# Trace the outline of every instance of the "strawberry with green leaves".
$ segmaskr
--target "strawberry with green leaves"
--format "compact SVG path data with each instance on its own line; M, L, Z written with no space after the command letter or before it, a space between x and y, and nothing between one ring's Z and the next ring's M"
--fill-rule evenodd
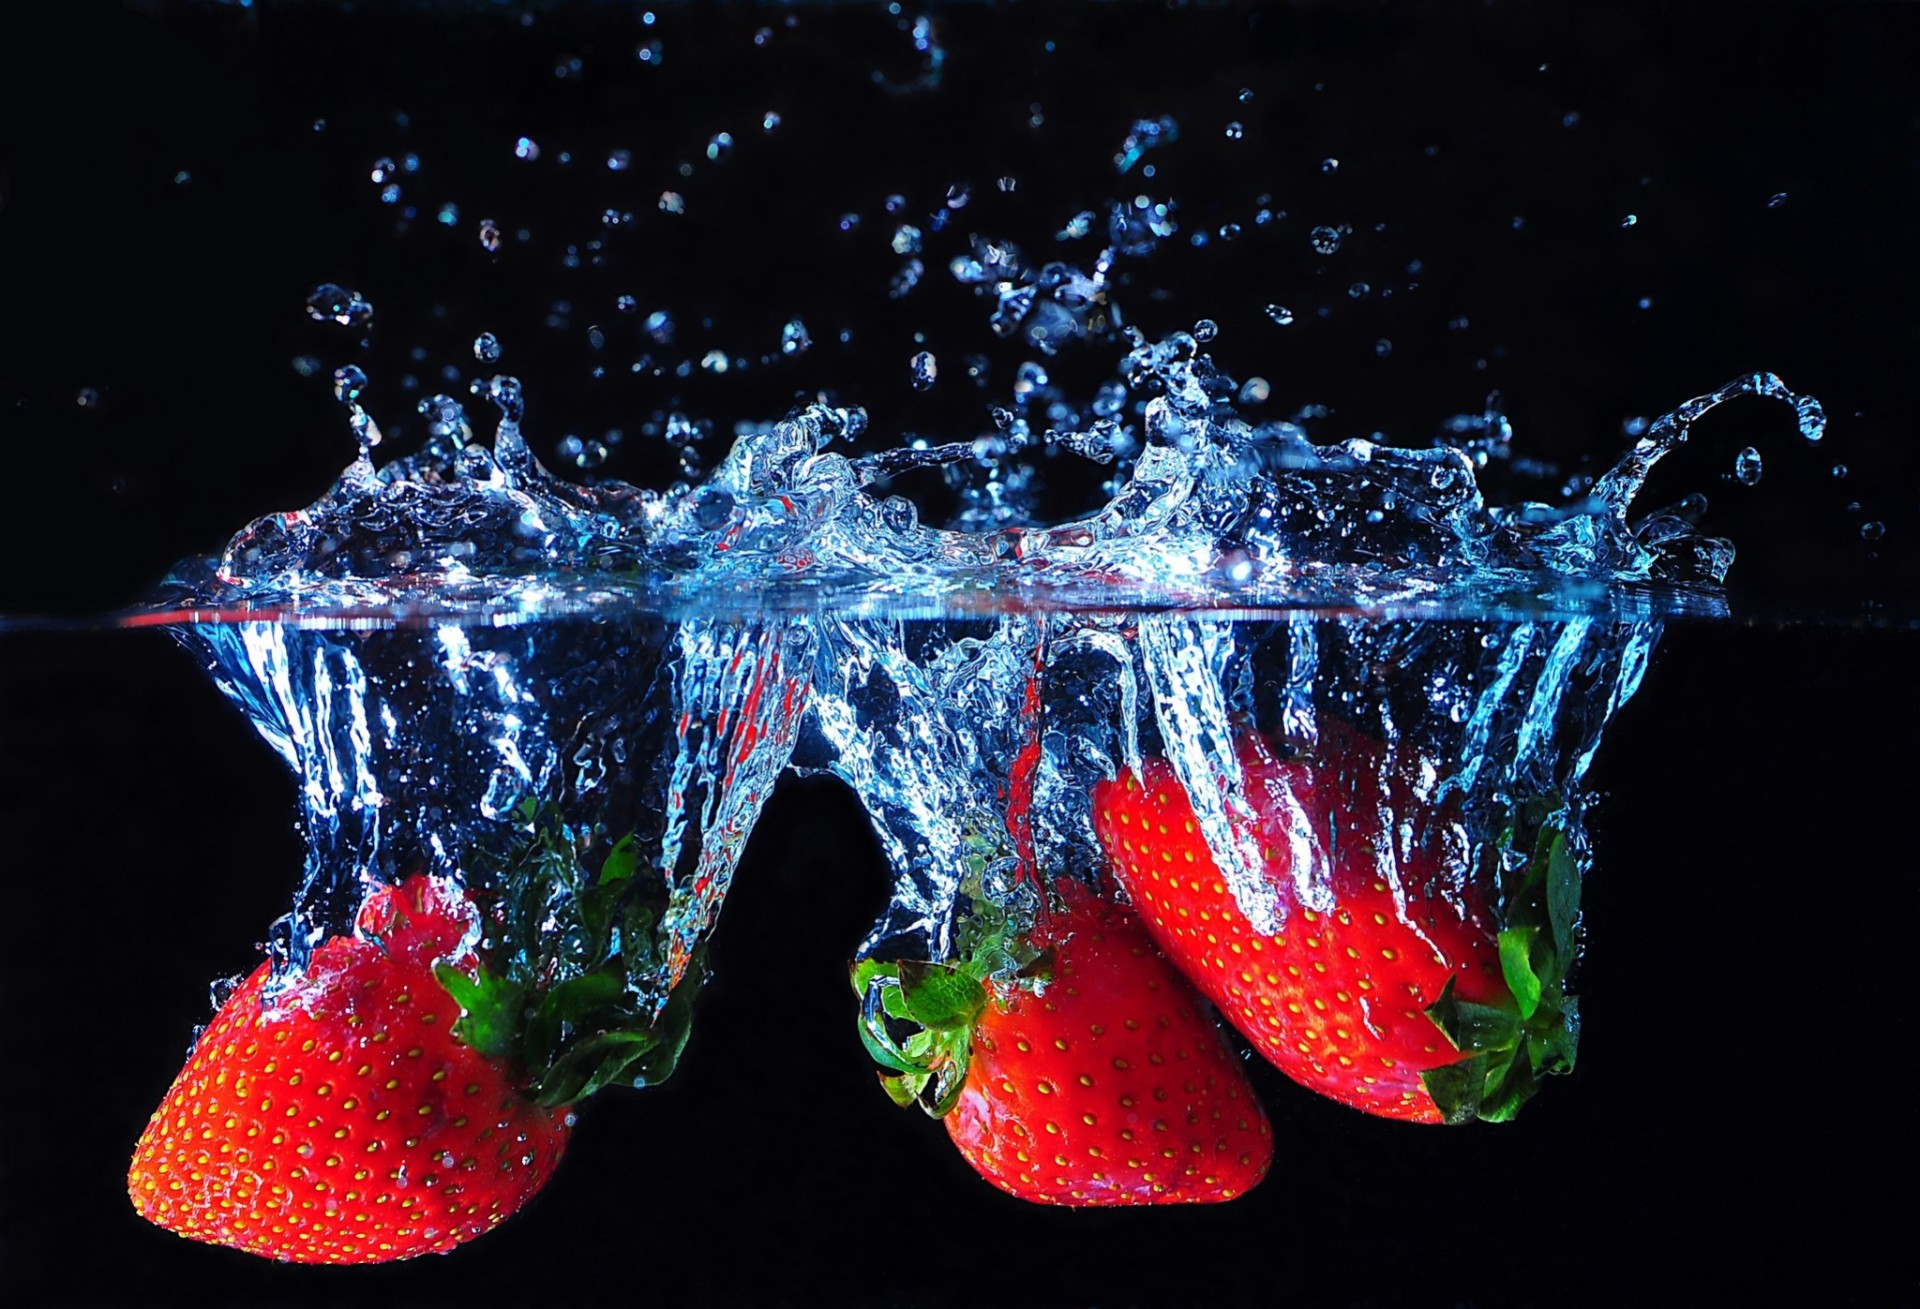
M918 1102L945 1121L950 1137L973 1168L1000 1189L1020 1199L1068 1207L1221 1202L1242 1194L1263 1179L1273 1156L1270 1126L1238 1059L1227 1046L1204 1001L1161 956L1129 911L1064 878L1057 888L1064 904L1011 951L997 937L958 965L865 962L855 967L854 984L867 1000L862 1034L873 1056L890 1070L881 1078L898 1103ZM902 1043L892 1033L902 1024L916 1030Z
M545 1184L563 1153L574 1117L569 1106L609 1084L646 1085L668 1076L685 1042L693 995L703 978L697 963L656 1007L633 982L660 975L651 903L632 892L636 862L630 839L601 854L595 876L581 868L582 844L564 823L527 805L519 841L485 870L490 892L477 899L450 880L419 875L369 893L351 931L316 946L305 968L277 980L265 963L225 1000L152 1117L135 1150L128 1178L129 1197L142 1217L182 1236L292 1263L368 1264L447 1252L509 1218ZM498 972L475 952L484 927Z
M147 1125L128 1176L129 1195L141 1216L180 1235L290 1262L366 1264L449 1250L512 1216L546 1181L565 1149L573 1115L537 1105L522 1094L519 1069L489 1057L454 1037L462 1009L434 974L436 964L470 972L475 964L466 944L474 910L451 885L417 876L398 888L380 888L364 903L354 934L330 939L315 949L304 975L284 989L271 989L270 965L264 963L227 999Z
M1466 866L1457 825L1389 766L1382 746L1330 719L1311 754L1281 762L1261 737L1247 733L1237 747L1265 863L1261 873L1278 900L1284 922L1273 937L1258 933L1241 910L1212 857L1189 798L1166 760L1148 760L1141 780L1128 774L1094 788L1092 816L1118 881L1136 906L1153 938L1265 1057L1298 1083L1349 1106L1380 1116L1426 1123L1508 1119L1534 1092L1539 1075L1570 1070L1578 1033L1577 1009L1564 984L1574 952L1579 883L1576 862L1549 814L1532 855L1503 881ZM1302 823L1329 856L1331 905L1308 906L1296 885L1292 860Z

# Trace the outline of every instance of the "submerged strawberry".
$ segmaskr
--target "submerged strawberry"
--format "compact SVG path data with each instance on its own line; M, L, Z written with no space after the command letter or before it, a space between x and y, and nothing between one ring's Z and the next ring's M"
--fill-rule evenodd
M1020 1199L1069 1207L1221 1202L1242 1194L1263 1179L1272 1158L1271 1132L1263 1109L1202 999L1163 958L1130 912L1065 879L1058 886L1065 904L1032 939L1048 952L1022 974L932 965L863 965L855 979L862 991L878 977L897 1014L924 1029L902 1047L870 1020L866 1030L870 1050L896 1071L886 1081L900 1102L924 1095L968 1163L992 1184ZM1041 969L1051 974L1042 985L1031 980Z
M462 1042L453 1034L462 1009L434 974L437 961L472 972L474 959L464 946L474 911L452 885L417 876L398 888L381 888L362 907L354 935L331 938L314 951L305 973L284 989L269 989L270 965L262 964L225 1002L152 1117L136 1149L128 1179L129 1195L142 1217L183 1236L282 1260L306 1263L373 1263L445 1251L490 1229L521 1208L548 1179L564 1150L573 1116L564 1109L538 1107L522 1093L519 1070Z
M1095 787L1095 829L1155 940L1269 1060L1300 1084L1370 1114L1421 1122L1509 1117L1534 1090L1536 1076L1572 1067L1578 1018L1563 983L1573 952L1579 878L1563 839L1549 826L1523 876L1502 889L1464 865L1463 841L1443 838L1452 824L1410 821L1436 815L1385 768L1380 746L1330 722L1313 757L1281 762L1258 737L1243 738L1238 751L1265 861L1262 876L1279 900L1285 922L1271 938L1254 931L1213 860L1188 796L1166 760L1149 760L1141 782L1129 776ZM1290 851L1302 822L1330 854L1331 907L1311 908L1298 895Z

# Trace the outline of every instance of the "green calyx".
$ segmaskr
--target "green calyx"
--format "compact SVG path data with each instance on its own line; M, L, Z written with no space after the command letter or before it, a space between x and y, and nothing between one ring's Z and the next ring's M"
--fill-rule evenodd
M974 913L962 935L961 957L952 962L857 960L851 969L852 988L861 998L859 1033L868 1053L882 1067L878 1078L889 1097L899 1106L917 1105L933 1117L943 1117L954 1108L965 1085L972 1056L974 1027L996 994L1049 976L1052 952L1035 947L1028 936L1016 932L1004 910L988 901L974 900Z
M553 1109L585 1098L610 1085L653 1086L670 1076L687 1042L694 998L706 977L702 947L661 1003L646 983L664 975L666 965L658 937L658 901L638 880L639 850L631 834L614 843L588 872L593 843L529 799L514 812L522 835L504 855L476 861L476 880L490 891L474 894L488 920L491 948L473 976L442 963L434 974L464 1011L452 1034L481 1053L524 1069L528 1098Z
M1565 987L1576 952L1581 873L1575 851L1569 847L1563 817L1543 824L1531 858L1506 896L1506 924L1496 939L1502 974L1512 998L1512 1005L1484 1005L1459 999L1452 978L1425 1013L1466 1057L1423 1074L1424 1085L1447 1123L1510 1120L1538 1088L1539 1077L1572 1071L1577 1051L1579 1020L1576 1000Z

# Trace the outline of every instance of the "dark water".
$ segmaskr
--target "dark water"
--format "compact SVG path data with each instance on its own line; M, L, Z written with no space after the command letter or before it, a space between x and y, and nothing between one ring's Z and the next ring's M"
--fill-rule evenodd
M356 356L299 311L314 282L345 281L380 305L370 370L396 445L409 441L411 347L457 362L479 329L501 332L549 445L676 403L730 420L777 417L796 390L839 386L886 431L971 436L990 397L948 388L987 311L953 292L887 302L883 196L1016 173L1039 213L1067 215L1114 190L1109 156L1134 117L1176 113L1195 152L1149 154L1209 231L1247 205L1222 124L1241 118L1291 216L1253 257L1275 289L1187 245L1149 260L1166 327L1217 317L1222 357L1273 382L1275 404L1331 406L1330 435L1422 436L1500 387L1521 437L1546 459L1619 449L1620 423L1759 367L1826 401L1835 429L1817 457L1794 444L1789 417L1729 414L1668 485L1707 489L1757 611L1792 605L1836 622L1675 625L1597 759L1581 1066L1507 1126L1438 1132L1361 1119L1254 1068L1280 1147L1267 1184L1226 1209L1063 1214L1020 1206L979 1183L932 1124L888 1105L853 1034L843 967L886 901L886 869L853 796L830 781L783 782L745 853L686 1062L666 1087L590 1105L557 1181L508 1228L448 1259L342 1273L287 1269L182 1242L137 1220L122 1192L127 1153L206 1010L207 981L248 967L302 862L286 775L182 653L153 633L0 634L0 815L8 832L0 1020L8 1034L0 1174L0 1294L17 1303L450 1303L1542 1305L1619 1302L1662 1283L1696 1300L1874 1302L1913 1283L1896 1261L1906 1123L1897 1067L1911 897L1910 753L1920 742L1913 634L1852 626L1864 593L1910 616L1916 484L1907 383L1920 87L1907 63L1920 16L1904 5L1485 6L1462 18L1429 5L1238 8L971 6L950 11L944 98L891 98L868 74L913 75L912 42L876 7L733 7L663 15L660 85L606 72L650 37L627 6L542 7L540 20L341 17L333 5L270 5L259 16L156 3L57 6L0 19L0 290L5 294L0 612L96 614L133 599L179 556L211 548L251 515L308 501L352 450L334 402L288 360ZM611 296L704 313L767 350L795 312L826 342L843 285L854 339L777 368L675 385L587 376L586 326L623 323L622 366L638 349ZM699 174L688 203L729 217L629 243L594 277L560 264L609 198L605 171L515 173L514 137L650 160L622 202L649 205L666 169L727 128L747 146L772 108L794 145ZM410 148L429 171L414 232L395 239L366 174L375 158ZM532 253L483 278L469 234L488 205L535 230ZM608 468L639 483L672 476L673 459L636 436ZM862 211L863 247L792 227L794 213ZM786 46L786 63L715 79L764 25ZM930 393L909 385L914 330L929 330L947 371ZM1339 259L1313 259L1305 237L1322 220L1359 228ZM1752 495L1732 482L1733 450L1753 442L1769 461ZM460 203L459 242L423 241L443 199ZM1266 303L1335 311L1282 332ZM1857 527L1876 514L1891 530L1870 552ZM577 302L565 330L542 325L558 298ZM1022 353L999 351L1001 391Z

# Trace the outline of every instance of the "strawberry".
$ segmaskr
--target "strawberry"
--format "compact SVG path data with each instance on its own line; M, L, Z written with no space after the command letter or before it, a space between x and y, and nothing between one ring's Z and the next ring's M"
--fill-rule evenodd
M924 1029L901 1047L870 1010L863 1032L874 1055L896 1071L882 1077L899 1102L927 1094L965 1160L988 1181L1017 1198L1067 1207L1220 1202L1243 1193L1263 1179L1272 1158L1271 1128L1240 1063L1222 1037L1201 997L1165 962L1132 913L1067 879L1058 886L1065 904L1030 939L1047 952L1014 973L986 971L1007 957L990 950L964 966L865 963L856 968L856 987ZM1036 985L1032 977L1050 966L1051 979Z
M352 931L318 945L302 971L278 981L264 964L225 1001L145 1129L129 1171L129 1194L142 1216L183 1236L296 1262L373 1263L450 1250L514 1214L542 1186L562 1155L574 1116L567 1107L609 1085L655 1085L671 1074L688 1036L693 998L705 979L703 945L681 954L660 927L658 895L631 834L612 844L528 799L500 846L469 851L465 867L482 892L419 875L369 894Z
M1435 809L1387 767L1381 746L1329 720L1313 756L1281 762L1262 739L1249 733L1237 745L1248 797L1258 813L1256 837L1284 920L1275 936L1261 936L1241 911L1209 852L1189 797L1164 759L1149 760L1140 781L1129 775L1095 786L1094 826L1121 886L1139 909L1153 938L1267 1059L1303 1086L1368 1113L1420 1123L1508 1118L1534 1092L1536 1075L1572 1067L1578 1016L1563 983L1573 952L1579 873L1548 809L1533 856L1505 885L1466 866L1456 815ZM1310 908L1295 880L1292 860L1301 820L1329 856L1331 903Z
M180 1235L285 1261L345 1264L381 1262L446 1251L490 1229L522 1207L545 1182L565 1150L572 1114L538 1106L522 1095L513 1069L455 1038L461 1007L434 975L436 961L472 973L475 959L465 943L475 919L471 905L451 885L416 875L398 888L379 888L362 906L353 935L333 937L315 949L303 976L278 989L264 963L222 1005L139 1139L128 1179L129 1195L143 1217Z

